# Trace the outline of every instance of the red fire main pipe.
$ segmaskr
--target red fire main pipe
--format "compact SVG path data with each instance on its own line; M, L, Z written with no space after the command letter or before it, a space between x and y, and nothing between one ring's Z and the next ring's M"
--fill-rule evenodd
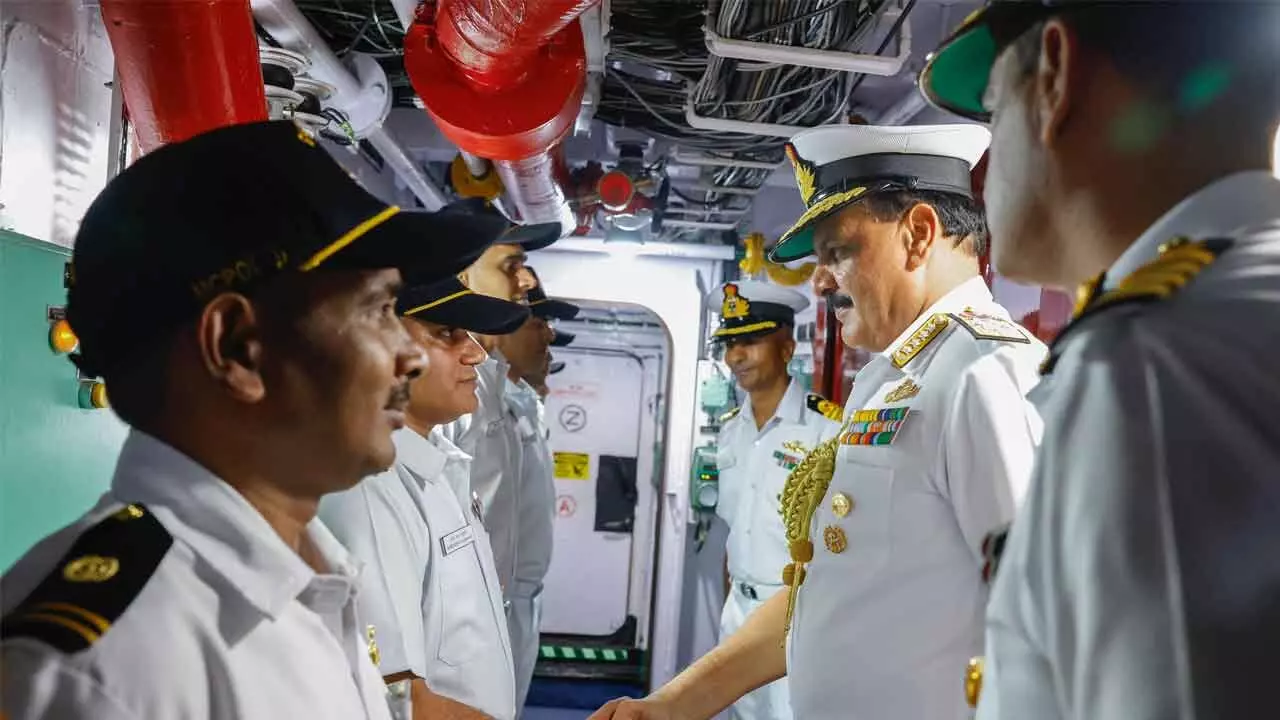
M101 0L101 11L114 54L124 100L143 153L168 143L180 141L218 127L267 119L267 108L254 27L248 0Z
M423 3L405 39L405 66L413 86L442 133L464 151L493 161L525 222L560 222L567 231L576 225L555 175L555 149L576 120L585 86L586 60L581 29L575 20L597 0L440 0L438 7Z
M437 37L443 52L450 57L464 75L478 86L500 90L523 81L531 65L530 59L558 33L566 28L597 0L571 0L499 2L478 2L474 0L441 0L436 19Z

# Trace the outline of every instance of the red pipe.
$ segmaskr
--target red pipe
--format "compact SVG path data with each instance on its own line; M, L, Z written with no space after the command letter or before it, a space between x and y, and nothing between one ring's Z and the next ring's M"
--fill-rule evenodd
M443 52L450 57L464 75L480 87L500 89L522 82L530 68L532 57L558 33L566 28L597 0L555 0L548 2L521 0L502 2L482 2L475 0L441 0L436 19L438 41Z
M114 55L124 100L141 149L145 153L167 143L181 141L218 127L267 119L267 109L256 36L248 0L101 0L101 11Z
M436 8L424 2L406 36L404 63L412 84L442 133L464 151L493 161L525 222L561 222L566 232L576 225L556 173L555 148L572 127L579 111L586 80L586 59L581 29L574 20L597 0L441 0Z

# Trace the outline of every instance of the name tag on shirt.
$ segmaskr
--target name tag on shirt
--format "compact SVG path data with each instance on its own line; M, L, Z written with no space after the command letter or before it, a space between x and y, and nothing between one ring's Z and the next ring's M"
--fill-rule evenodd
M469 524L447 534L440 539L441 548L444 555L447 556L466 546L471 545L474 541L474 531L472 526Z

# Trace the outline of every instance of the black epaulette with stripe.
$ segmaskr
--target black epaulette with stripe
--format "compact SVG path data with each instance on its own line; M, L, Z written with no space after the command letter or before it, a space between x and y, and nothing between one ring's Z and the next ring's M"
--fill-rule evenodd
M55 567L27 597L0 620L0 640L31 637L66 653L74 653L87 649L105 635L145 587L172 545L172 535L143 505L128 505L99 522L81 534Z
M822 415L828 419L840 423L843 419L843 410L839 405L828 400L820 395L813 393L808 393L806 400L806 404L809 409Z
M1079 290L1076 306L1071 320L1051 343L1048 355L1040 369L1043 376L1051 373L1059 358L1063 341L1088 318L1119 306L1160 301L1172 297L1232 246L1234 241L1220 238L1194 242L1178 237L1162 246L1158 257L1129 274L1110 290L1102 291L1105 275L1100 275L1087 283Z

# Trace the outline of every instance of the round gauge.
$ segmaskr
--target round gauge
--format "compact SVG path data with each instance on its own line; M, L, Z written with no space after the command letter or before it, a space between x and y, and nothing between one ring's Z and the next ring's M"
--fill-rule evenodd
M703 507L712 507L716 505L718 501L718 486L714 484L705 484L697 490L697 500L699 505Z

